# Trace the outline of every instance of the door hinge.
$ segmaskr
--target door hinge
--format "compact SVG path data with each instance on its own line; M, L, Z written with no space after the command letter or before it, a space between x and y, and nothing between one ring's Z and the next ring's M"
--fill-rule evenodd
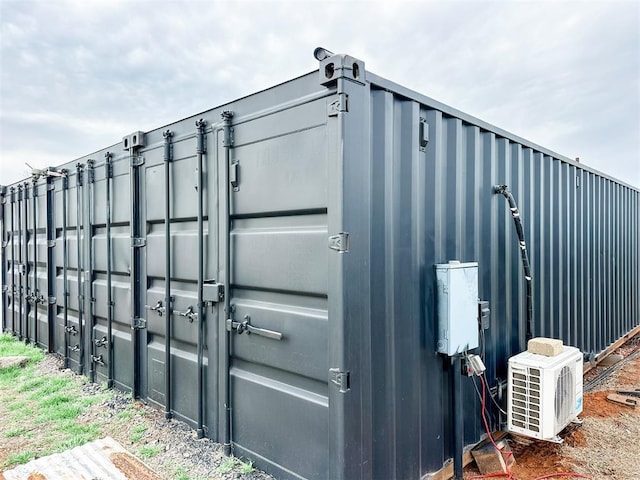
M131 246L134 248L144 247L146 245L146 241L144 238L138 237L132 237L131 240Z
M337 251L340 253L345 253L349 252L349 233L345 232L340 233L329 237L328 241L328 245L330 249Z
M348 95L345 93L340 93L333 100L329 102L327 108L327 112L328 116L336 116L342 112L348 112Z
M134 329L145 329L146 327L146 320L147 319L135 317L137 318L133 318L131 328Z
M138 167L144 165L145 161L145 160L144 156L133 156L131 157L130 158L130 166L133 167Z
M343 371L338 368L329 368L330 381L334 384L339 387L339 393L347 393L350 389L350 371Z
M57 303L57 298L54 296L49 296L47 300L48 300L48 304L53 305Z
M47 244L48 248L52 248L56 246L56 240L48 240Z

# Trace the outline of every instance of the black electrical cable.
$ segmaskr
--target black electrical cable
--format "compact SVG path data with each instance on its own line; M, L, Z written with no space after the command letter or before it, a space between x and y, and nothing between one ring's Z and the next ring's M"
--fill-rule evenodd
M521 251L521 258L524 271L526 294L526 306L527 310L526 319L526 340L533 338L532 325L533 310L532 299L532 277L521 218L514 198L509 190L507 185L499 185L494 187L494 193L503 195L507 199L510 208L519 242L519 246Z

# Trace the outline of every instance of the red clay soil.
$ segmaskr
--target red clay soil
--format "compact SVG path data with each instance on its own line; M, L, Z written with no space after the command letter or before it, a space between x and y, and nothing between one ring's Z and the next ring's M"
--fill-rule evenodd
M607 390L605 391L588 393L584 395L584 410L581 417L586 417L605 418L617 416L624 414L640 415L640 408L633 408L616 403L607 400L607 396L612 393L615 393L615 390Z

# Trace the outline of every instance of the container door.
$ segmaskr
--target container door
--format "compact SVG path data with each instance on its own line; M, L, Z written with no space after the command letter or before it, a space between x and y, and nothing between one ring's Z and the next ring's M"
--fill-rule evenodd
M282 477L317 479L327 477L328 437L327 291L328 286L327 181L327 104L325 98L234 126L229 162L231 283L227 292L230 310L226 323L226 334L230 336L229 380L231 415L231 443L235 455L245 455L273 471L279 471ZM223 142L219 140L218 156L225 159ZM227 185L221 184L221 196L227 193Z
M147 356L146 375L148 382L147 400L165 407L167 400L174 415L197 429L199 402L206 402L209 396L206 392L201 400L198 395L198 383L201 367L206 377L210 347L204 334L203 366L199 367L197 359L199 329L198 306L198 205L199 201L196 138L175 136L171 145L171 155L169 177L170 244L169 257L166 256L165 199L167 194L165 186L166 171L161 148L145 154L145 185L146 227L146 344ZM205 280L215 277L217 266L216 246L210 244L209 224L217 225L216 207L209 209L209 203L204 201ZM204 172L205 184L202 194L209 199L210 184L216 180L215 175L207 173L216 162L213 154L204 158ZM166 307L166 263L168 259L171 266L170 294L173 299L170 309ZM215 310L208 306L205 310L205 328L215 328L217 315ZM167 334L170 339L170 355L168 363L166 358ZM205 418L205 432L214 437L207 427ZM211 140L211 134L206 134L206 140ZM170 381L167 389L167 374ZM210 387L214 387L216 382L211 382Z

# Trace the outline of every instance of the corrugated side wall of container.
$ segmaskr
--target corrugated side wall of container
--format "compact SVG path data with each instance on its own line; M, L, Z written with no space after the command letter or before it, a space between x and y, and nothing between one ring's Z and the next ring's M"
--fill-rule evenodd
M581 349L589 359L640 325L639 251L638 247L640 192L506 132L369 73L367 86L349 88L349 114L358 117L354 122L365 125L354 138L345 137L345 149L353 148L354 156L345 155L345 216L352 221L344 227L350 234L354 277L359 270L368 269L368 274L345 286L350 320L356 326L349 349L360 352L364 386L360 405L363 436L352 456L363 458L362 478L415 478L440 469L453 454L452 368L448 358L437 354L436 282L434 265L454 260L479 262L479 299L490 301L491 317L479 352L486 362L489 388L505 381L508 358L526 348L526 299L520 249L508 203L494 192L494 186L506 184L513 193L521 213L533 272L533 336L554 337ZM478 401L471 378L463 379L465 444L475 443L483 432Z
M105 381L160 407L282 479L418 479L441 468L454 453L451 360L436 353L436 289L434 265L454 260L479 262L479 297L490 302L491 316L481 349L491 389L505 379L508 357L524 349L525 313L524 280L511 214L504 198L494 193L494 185L507 184L520 207L533 270L533 335L557 337L592 357L640 324L639 191L451 108L364 71L363 62L339 55L322 61L321 70L157 130L127 135L122 142L2 190L2 288L3 329L64 356L66 365L98 381ZM479 403L471 380L463 378L464 443L478 442L482 432Z

